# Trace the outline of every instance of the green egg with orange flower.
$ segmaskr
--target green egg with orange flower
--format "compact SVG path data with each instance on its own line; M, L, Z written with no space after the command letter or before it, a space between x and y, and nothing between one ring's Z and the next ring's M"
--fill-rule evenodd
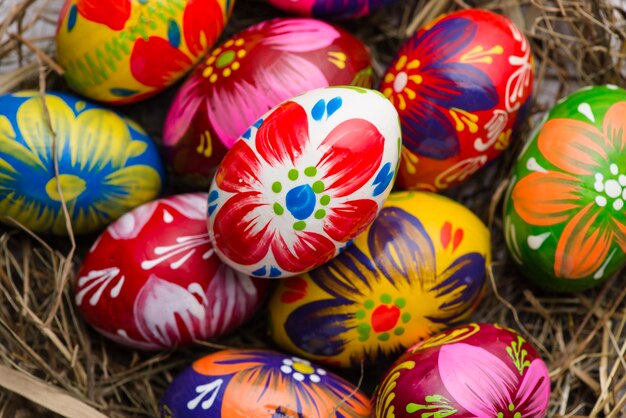
M526 275L540 286L550 290L567 292L584 290L604 282L626 265L626 91L615 85L586 87L572 94L554 106L530 139L515 165L506 199L504 214L505 237L511 254Z
M269 303L271 335L280 347L310 360L343 367L358 367L362 364L371 365L395 359L408 347L442 330L465 321L479 304L485 287L486 270L490 262L490 234L483 222L466 207L446 197L428 192L395 192L390 194L375 221L339 255L324 265L307 273L281 281Z

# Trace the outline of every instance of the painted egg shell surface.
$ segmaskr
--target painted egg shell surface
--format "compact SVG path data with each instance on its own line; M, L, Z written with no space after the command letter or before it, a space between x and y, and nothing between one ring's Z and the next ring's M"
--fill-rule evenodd
M341 417L364 418L369 416L370 408L369 400L349 382L305 360L266 350L223 350L204 357L196 361L173 380L163 397L160 407L163 418L254 418L259 417L314 418Z
M508 146L512 131L522 120L532 91L533 69L530 47L526 37L506 18L485 10L469 9L449 14L425 26L404 44L385 76L380 89L394 104L400 115L403 134L403 155L397 183L401 189L443 190L467 180L473 173L498 156Z
M335 18L355 18L364 16L381 7L396 2L396 0L301 0L268 0L269 3L287 12L302 15Z
M267 113L245 132L226 155L216 173L209 194L209 231L218 255L235 269L259 277L286 277L310 270L328 261L373 221L390 191L398 163L401 141L397 113L389 101L376 91L355 87L330 87L310 91L283 103Z
M208 187L214 170L233 143L262 115L285 100L310 90L331 85L353 85L372 87L371 59L367 48L360 40L343 30L316 19L292 18L266 21L251 27L230 39L212 52L183 85L174 100L165 123L163 138L169 162L174 174L187 183Z
M515 165L505 205L504 220L505 234L509 250L525 274L540 286L557 291L578 291L602 283L626 265L626 122L626 91L614 86L598 86L578 91L556 105L537 129Z
M49 93L44 97L52 128L56 135L56 152L59 176L55 176L55 166L53 158L54 137L47 126L43 103L38 92L26 91L0 97L0 221L10 223L7 218L13 218L34 232L64 235L68 232L61 202L65 201L74 233L82 234L99 230L129 210L156 197L160 192L163 181L164 171L157 147L142 129L134 122L112 111L67 94Z
M65 78L73 89L90 98L100 101L118 104L135 102L155 94L173 83L187 72L209 49L222 32L235 0L67 0L59 17L56 39L58 61L65 71Z
M145 204L128 213L111 225L97 240L84 260L75 285L75 302L86 321L104 335L122 344L139 349L164 349L221 336L249 319L263 299L267 284L262 280L254 279L236 272L221 262L211 247L206 226L206 192L172 196Z
M408 350L392 365L379 385L372 401L372 418L385 418L392 416L403 418L425 417L428 412L438 413L440 417L449 416L463 418L480 417L542 418L546 416L550 392L550 382L546 365L532 346L518 332L492 324L474 324L458 327L434 336Z
M335 365L357 367L363 362L368 365L395 358L408 347L433 334L464 319L476 308L484 290L485 270L490 258L490 237L487 228L475 215L463 206L445 197L423 192L395 192L390 194L382 210L368 229L354 239L353 244L330 262L302 276L289 278L280 283L270 303L271 335L280 346L301 356Z

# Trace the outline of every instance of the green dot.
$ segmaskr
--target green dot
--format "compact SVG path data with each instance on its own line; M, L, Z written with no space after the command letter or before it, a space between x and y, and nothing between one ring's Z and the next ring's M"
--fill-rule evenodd
M320 199L320 204L324 206L328 205L330 202L330 196L326 195L323 195Z
M289 170L288 174L288 178L293 181L297 180L299 176L298 170L294 168L294 169Z
M522 416L520 412L517 412L515 413L513 418L522 418Z
M357 332L360 334L369 334L371 330L371 328L368 324L364 323L360 323L357 327Z
M403 298L397 298L394 303L397 308L403 309L406 305L406 300Z
M313 191L317 194L322 193L324 190L324 183L321 181L317 181L313 183L312 187Z
M273 208L274 212L278 215L282 215L284 213L284 209L278 202L274 203Z
M375 305L374 301L372 300L366 300L364 303L364 307L367 309L373 309Z
M394 334L397 336L399 336L403 334L405 330L404 329L403 327L398 327L394 329Z
M326 211L324 209L320 209L315 212L314 217L317 219L323 219L325 216L326 215Z
M512 404L509 404L508 408L510 412L511 411L512 412L515 408L514 404L510 403Z
M306 227L306 222L304 221L298 221L293 224L293 229L299 231L301 231L305 229Z
M229 50L224 52L217 58L216 63L216 67L218 68L222 68L230 64L235 60L236 56L235 51Z
M411 320L411 314L407 312L406 312L401 315L401 321L406 324L407 323Z
M311 166L309 167L308 167L304 170L304 174L309 177L313 177L317 174L317 170L315 167Z
M272 185L272 191L276 193L277 193L281 192L282 188L282 184L279 182L274 182Z
M381 294L380 301L383 303L387 304L391 302L392 300L391 296L387 294L383 294L382 296Z
M504 414L502 412L498 412L497 417L498 418L503 418L504 416Z
M361 334L360 336L359 334L358 340L362 342L364 342L368 340L369 336L369 334L365 335L366 334Z
M355 312L355 317L356 319L361 320L365 318L366 314L364 310L359 310Z
M391 338L390 337L389 333L385 333L387 332L380 334L377 338L381 341L387 341Z

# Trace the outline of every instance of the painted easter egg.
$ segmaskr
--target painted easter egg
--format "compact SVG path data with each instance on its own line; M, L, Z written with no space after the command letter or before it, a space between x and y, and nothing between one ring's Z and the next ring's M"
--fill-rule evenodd
M231 148L218 168L210 189L208 213L209 232L217 254L228 264L240 271L254 276L276 278L300 274L327 262L373 221L389 193L397 168L401 144L401 136L397 113L389 101L376 91L357 87L329 87L310 91L277 106L255 122Z
M449 14L425 26L404 44L384 77L380 89L394 104L400 115L403 134L403 152L397 183L400 188L439 191L459 184L502 153L508 146L512 132L522 120L531 95L533 82L533 60L527 39L509 19L486 10L468 9Z
M267 0L270 4L287 12L302 15L335 18L358 18L369 14L377 9L392 3L396 2L396 0L298 0Z
M206 224L207 193L195 193L172 196L147 203L126 214L109 226L93 245L83 262L75 284L75 302L85 320L105 336L121 344L140 349L164 349L217 337L229 332L250 318L262 301L267 282L238 273L223 263L215 255L209 240Z
M57 60L64 70L66 80L74 90L92 99L113 104L131 103L148 97L162 90L183 76L210 48L222 32L235 0L67 0L59 17L56 37L57 47Z
M185 183L208 188L213 172L226 152L246 129L271 108L292 97L310 90L331 85L354 85L372 87L371 59L367 47L358 39L342 29L315 19L292 18L264 21L236 35L214 50L183 84L172 104L164 126L163 139L169 164L174 175Z
M280 283L270 302L270 329L275 342L286 350L314 360L345 367L376 364L395 358L408 347L443 329L461 322L477 307L484 290L486 268L490 259L490 233L481 220L465 207L445 197L425 192L392 192L377 218L345 251L324 265L302 276L288 278Z
M174 379L165 393L160 404L161 418L202 418L263 417L316 418L339 417L362 418L368 417L370 412L369 399L349 382L305 360L266 350L238 350L233 349L216 352L197 360Z
M372 400L372 418L383 418L393 416L400 418L411 418L433 413L443 417L508 417L541 418L546 417L550 392L550 382L546 365L532 346L519 334L513 330L494 324L473 324L461 326L436 335L406 351L390 368L381 382Z
M10 217L36 233L67 234L64 204L74 233L81 234L99 230L129 210L156 197L160 192L163 181L164 171L157 147L142 129L134 122L112 111L70 95L50 92L45 95L45 109L39 92L25 91L0 96L0 221L12 224Z
M505 236L510 252L525 274L540 286L557 291L579 291L602 283L626 265L626 126L626 90L613 86L596 86L575 92L556 105L537 128L521 154L514 168L506 200L504 215Z

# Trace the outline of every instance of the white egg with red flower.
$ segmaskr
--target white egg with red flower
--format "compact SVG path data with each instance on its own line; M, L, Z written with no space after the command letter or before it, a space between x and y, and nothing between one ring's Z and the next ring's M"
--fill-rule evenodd
M397 111L387 99L376 91L357 87L328 87L310 91L280 104L265 114L242 135L225 156L216 173L210 189L208 212L209 233L216 252L224 262L241 272L260 277L288 277L308 271L323 264L332 258L374 220L391 189L397 168L401 144L401 135Z
M121 344L140 349L164 349L221 336L237 327L252 316L264 298L267 283L235 271L220 261L210 243L206 223L207 193L194 193L172 196L145 204L124 215L108 227L96 241L83 261L75 286L75 302L84 319L103 335Z

